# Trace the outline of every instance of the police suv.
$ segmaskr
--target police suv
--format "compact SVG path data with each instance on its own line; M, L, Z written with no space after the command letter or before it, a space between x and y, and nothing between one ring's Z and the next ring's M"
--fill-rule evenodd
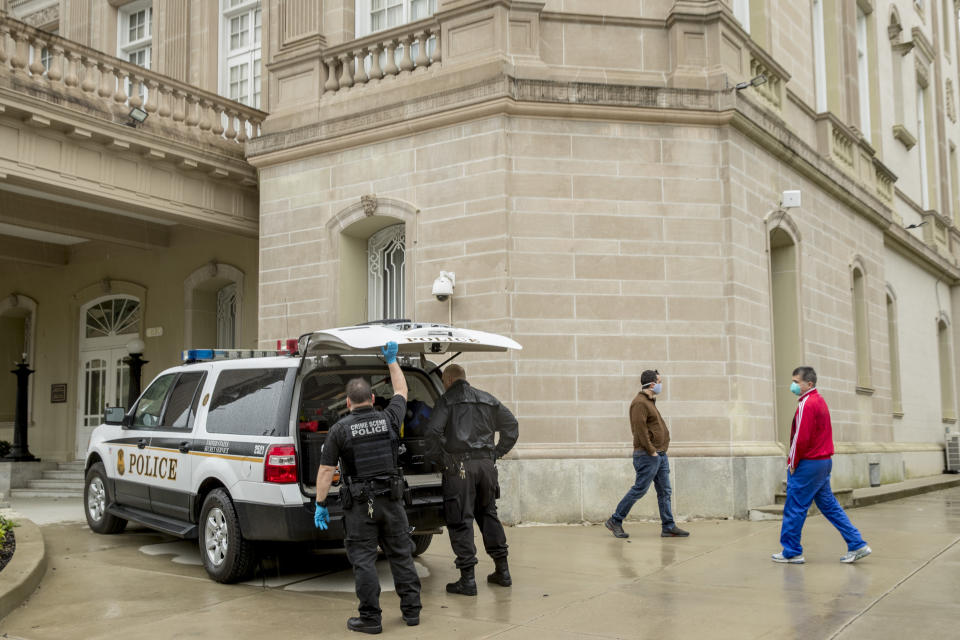
M441 484L439 471L424 458L424 431L432 409L442 390L438 367L425 356L470 351L503 351L522 348L513 340L499 335L435 324L386 321L309 333L277 352L234 350L191 350L184 352L185 364L160 372L130 409L107 408L104 423L93 432L86 457L85 510L91 530L104 534L121 533L129 520L181 538L198 539L201 559L209 575L218 582L235 582L249 577L255 565L256 541L298 541L335 542L344 538L338 486L334 486L327 501L332 520L326 532L313 527L315 484L321 449L329 428L347 412L344 391L347 380L361 375L370 382L378 402L386 403L393 395L387 368L379 353L388 340L399 343L399 361L409 387L406 418L401 431L400 460L408 487L405 502L417 556L425 551L443 523Z

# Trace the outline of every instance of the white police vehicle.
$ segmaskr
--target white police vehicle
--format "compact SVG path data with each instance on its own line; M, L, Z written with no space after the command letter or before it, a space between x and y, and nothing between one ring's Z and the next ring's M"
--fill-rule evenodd
M424 459L424 429L435 401L443 391L437 367L425 355L522 348L516 342L499 335L434 324L388 321L308 333L277 352L234 350L191 350L184 352L185 364L161 372L130 409L107 408L104 423L93 432L86 457L85 508L87 522L95 533L121 533L129 520L178 537L198 540L201 559L209 575L218 582L234 582L247 578L255 567L256 541L341 541L344 534L337 486L329 495L330 527L324 532L313 527L315 484L321 448L328 429L346 412L344 386L350 378L361 376L368 378L379 401L387 402L393 393L379 349L390 340L399 343L399 360L409 387L407 416L401 434L400 459L409 488L405 501L417 555L424 552L443 523L441 485L439 471Z

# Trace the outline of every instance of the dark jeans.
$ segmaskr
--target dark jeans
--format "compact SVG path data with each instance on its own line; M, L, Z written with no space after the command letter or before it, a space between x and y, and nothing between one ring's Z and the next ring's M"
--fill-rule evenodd
M508 553L505 532L497 516L496 500L499 495L498 473L493 459L464 460L465 478L460 478L459 463L444 472L443 479L444 513L452 548L456 556L455 565L460 569L472 567L478 563L473 528L474 520L480 528L486 553L493 559L506 558Z
M667 454L659 451L657 456L652 456L643 451L635 451L633 455L633 463L636 473L635 482L618 505L612 517L613 522L621 524L635 503L646 494L652 481L656 490L660 515L663 529L670 529L675 525L671 507L671 498L672 492L669 475L669 463Z
M413 561L413 542L410 535L408 522L402 501L392 500L387 496L376 496L374 500L374 517L369 518L367 502L356 501L351 508L344 511L344 523L346 531L345 545L348 558L354 570L357 596L360 602L359 613L362 619L380 622L381 610L379 606L380 584L375 564L377 559L378 543L389 562L396 590L401 602L401 609L405 617L417 617L421 608L420 593L421 586Z

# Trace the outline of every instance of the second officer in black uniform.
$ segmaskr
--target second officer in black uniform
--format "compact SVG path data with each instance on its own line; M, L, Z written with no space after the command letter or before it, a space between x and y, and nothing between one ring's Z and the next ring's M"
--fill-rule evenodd
M444 468L443 478L444 514L452 547L456 557L455 563L461 574L460 580L446 585L447 592L471 596L477 595L474 566L478 563L474 540L473 521L479 525L486 553L495 561L495 572L489 575L486 581L503 586L512 586L507 560L508 550L505 533L497 514L496 500L499 496L498 476L495 461L509 452L518 440L518 423L512 412L491 394L473 387L467 381L462 367L453 363L444 370L442 378L446 391L434 407L425 438L432 449L431 457L441 460Z
M315 523L324 530L329 522L326 501L336 465L340 462L343 481L340 491L346 533L345 544L348 558L354 570L357 596L359 600L359 617L350 617L347 624L349 630L373 634L381 633L380 584L375 566L378 543L389 562L396 590L401 600L402 619L410 626L419 624L421 586L413 560L413 546L403 502L403 482L398 463L399 432L406 408L407 384L396 359L398 348L396 342L389 342L383 350L388 367L394 395L383 412L373 407L374 396L368 382L362 378L351 379L346 386L348 415L337 422L330 430L322 451L317 479L317 500Z

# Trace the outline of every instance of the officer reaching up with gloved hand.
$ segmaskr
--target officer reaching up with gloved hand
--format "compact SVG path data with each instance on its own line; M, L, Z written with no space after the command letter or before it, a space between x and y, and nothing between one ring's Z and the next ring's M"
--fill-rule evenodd
M506 587L513 585L507 561L508 549L504 529L498 518L496 500L499 496L498 476L495 460L507 454L518 440L518 423L512 412L491 394L473 387L467 381L463 368L453 363L443 371L442 380L446 390L434 408L426 433L431 458L441 460L445 469L442 477L445 521L461 578L445 586L448 593L476 596L475 566L477 561L473 527L474 520L480 528L485 549L495 563L495 572L488 575L487 582Z
M421 606L420 583L413 561L413 546L402 498L404 485L398 462L399 432L405 412L408 389L404 376L396 360L399 345L391 341L382 349L389 371L394 394L383 412L374 408L374 395L368 382L362 378L353 378L346 386L348 414L331 427L322 451L317 478L315 525L325 530L329 522L327 498L335 470L339 460L343 482L340 491L346 533L345 544L348 558L354 570L357 596L360 602L359 617L350 617L346 625L350 630L373 634L381 633L380 584L375 566L378 543L389 561L397 594L400 598L403 621L410 626L418 625Z

